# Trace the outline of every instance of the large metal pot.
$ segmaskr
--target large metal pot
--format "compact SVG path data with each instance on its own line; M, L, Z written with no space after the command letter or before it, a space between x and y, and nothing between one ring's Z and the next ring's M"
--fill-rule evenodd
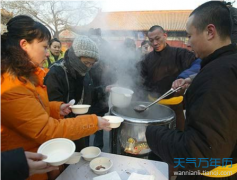
M122 148L118 151L123 154L123 152L133 155L142 155L146 154L150 152L150 150L146 142L145 132L148 125L164 125L169 126L173 122L175 118L175 114L173 110L166 106L162 105L156 104L143 112L137 112L133 109L135 106L140 104L147 105L150 103L146 102L132 102L130 106L126 108L118 108L113 106L111 109L111 114L124 118L124 122L121 125L116 131L113 136L113 145L117 147L111 148L115 151L112 153L116 153L117 149Z

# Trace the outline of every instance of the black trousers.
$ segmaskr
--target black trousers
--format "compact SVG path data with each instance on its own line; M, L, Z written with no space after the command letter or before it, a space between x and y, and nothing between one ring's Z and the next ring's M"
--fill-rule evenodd
M103 130L99 130L101 131L97 131L94 135L95 135L94 138L93 146L95 146L101 149L101 151L104 145L103 136ZM85 137L85 144L87 148L90 144L89 140L90 142L90 136L86 136L88 137Z

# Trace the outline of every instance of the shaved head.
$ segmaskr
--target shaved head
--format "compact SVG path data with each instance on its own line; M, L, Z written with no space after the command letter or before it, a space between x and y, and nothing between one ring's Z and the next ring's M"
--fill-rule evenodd
M231 33L232 24L229 10L222 2L216 1L210 1L203 4L194 10L190 15L191 16L189 17L194 16L193 24L192 24L199 32L203 32L203 30L208 26L206 25L213 24L216 28L218 33L221 39L226 39L224 38L230 37Z
M158 25L155 25L151 27L148 31L148 32L152 32L157 29L161 30L163 33L166 33L164 29L162 29L164 28Z

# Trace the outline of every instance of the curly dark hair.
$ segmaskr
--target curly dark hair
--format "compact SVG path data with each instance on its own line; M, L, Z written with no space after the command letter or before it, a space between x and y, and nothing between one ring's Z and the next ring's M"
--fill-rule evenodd
M9 72L18 78L21 82L26 83L26 79L30 80L35 71L37 67L32 64L30 59L26 52L20 47L20 40L25 39L30 43L34 41L33 40L37 39L40 41L46 40L50 41L51 37L49 30L42 24L38 22L33 20L30 16L20 15L11 19L7 24L7 28L8 32L1 35L2 46L1 47L1 74L2 76L5 72Z

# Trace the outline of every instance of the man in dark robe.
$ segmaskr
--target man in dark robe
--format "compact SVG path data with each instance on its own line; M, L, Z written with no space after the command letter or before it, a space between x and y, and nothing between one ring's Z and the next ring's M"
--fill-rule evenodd
M169 129L163 126L148 126L146 133L147 142L152 151L164 161L176 167L180 168L180 172L195 171L209 171L219 166L224 166L227 164L237 164L237 123L236 119L237 109L237 101L235 97L237 97L237 49L235 44L231 44L231 21L228 8L220 2L216 1L210 1L196 8L191 14L188 20L186 27L189 39L188 43L194 51L197 56L202 59L200 71L195 78L185 94L186 114L185 127L184 131L174 130ZM178 176L176 180L208 180L213 178L198 174L193 176L183 175ZM225 180L236 180L237 176L233 170L233 174L222 172L217 175L218 179ZM227 169L232 170L228 166Z
M142 61L140 66L141 70L142 81L146 91L151 95L156 96L157 98L163 94L171 88L172 84L179 76L186 75L187 77L192 74L199 72L200 66L200 59L196 60L194 53L186 49L182 48L172 47L167 44L167 34L161 26L155 25L150 28L148 32L148 37L151 44L154 50L148 54L148 56ZM183 130L184 124L184 118L182 104L170 107L176 112L176 128Z

